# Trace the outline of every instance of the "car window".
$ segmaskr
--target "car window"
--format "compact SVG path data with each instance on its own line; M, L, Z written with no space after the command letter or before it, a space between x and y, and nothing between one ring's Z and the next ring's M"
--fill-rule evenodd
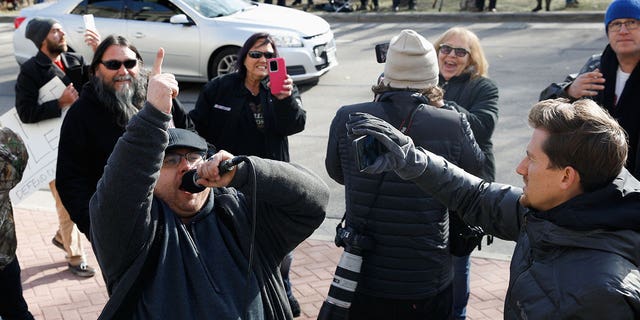
M252 6L248 1L240 0L184 0L182 1L202 15L209 18L227 16L239 11L246 9Z
M123 19L123 8L124 2L119 0L84 0L80 3L73 9L71 13L81 15L88 14L92 14L96 17L104 18Z
M145 0L143 1L129 1L127 7L127 19L141 21L165 22L169 22L171 16L183 13L172 3L167 0Z

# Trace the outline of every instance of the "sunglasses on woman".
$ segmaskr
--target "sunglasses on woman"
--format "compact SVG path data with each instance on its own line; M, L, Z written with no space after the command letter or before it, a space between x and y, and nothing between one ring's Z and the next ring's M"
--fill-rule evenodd
M271 52L253 51L249 51L248 54L248 56L254 59L259 59L263 57L263 55L266 59L270 59L275 57L275 53Z
M463 48L455 48L445 44L441 44L439 47L439 52L445 55L449 55L453 49L454 53L455 51L455 56L459 57L461 58L466 56L469 52L469 51Z
M135 59L132 59L123 61L115 60L101 61L101 65L102 63L107 69L112 70L118 70L120 69L122 65L124 65L126 69L130 69L134 68L137 64L137 60Z

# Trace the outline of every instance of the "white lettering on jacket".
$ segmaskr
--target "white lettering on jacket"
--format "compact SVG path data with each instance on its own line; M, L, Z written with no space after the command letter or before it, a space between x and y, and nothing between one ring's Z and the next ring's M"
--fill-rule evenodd
M231 108L229 107L224 106L217 104L216 105L215 103L214 108L219 109L226 111L231 111Z

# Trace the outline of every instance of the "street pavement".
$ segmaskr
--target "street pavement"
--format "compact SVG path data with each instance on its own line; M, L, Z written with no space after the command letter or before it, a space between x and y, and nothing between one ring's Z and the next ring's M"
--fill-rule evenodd
M22 269L24 295L31 311L37 319L94 319L98 316L108 297L95 257L89 245L85 240L85 248L89 264L97 268L98 272L95 277L87 279L75 277L68 271L63 252L51 244L51 239L55 233L58 224L53 200L48 190L41 190L15 207L16 228L18 235L18 256ZM326 295L342 250L335 247L332 241L338 219L326 219L319 229L296 249L291 274L294 293L302 306L302 316L298 319L315 319ZM520 13L430 13L316 13L331 22L450 22L454 21L479 22L603 22L603 12L554 12L542 14ZM471 280L471 295L468 310L468 319L501 319L508 278L509 257L488 254L483 251L475 251L472 255ZM14 15L2 14L0 22L13 22Z

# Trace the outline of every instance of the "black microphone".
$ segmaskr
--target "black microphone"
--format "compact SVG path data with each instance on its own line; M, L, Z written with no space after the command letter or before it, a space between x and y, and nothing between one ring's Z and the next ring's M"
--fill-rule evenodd
M185 191L192 193L198 193L204 191L207 187L201 185L196 182L199 178L196 169L193 169L186 172L183 176L182 182L180 188ZM240 157L233 157L235 158L225 160L221 162L218 166L219 174L222 175L232 170L234 166L235 166L244 160Z

